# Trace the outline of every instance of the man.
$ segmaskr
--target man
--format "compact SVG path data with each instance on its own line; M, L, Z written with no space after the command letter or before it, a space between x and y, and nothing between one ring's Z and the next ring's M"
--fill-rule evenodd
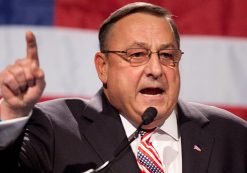
M148 146L156 148L152 151L159 153L154 158L160 162L159 172L178 173L189 173L193 172L202 173L247 173L247 127L246 122L225 111L213 107L192 103L188 103L178 100L180 84L179 61L183 53L180 49L180 41L178 32L169 12L161 7L146 3L134 3L123 7L115 12L104 22L99 31L100 51L95 54L95 64L98 75L103 85L102 89L89 101L78 99L62 99L45 102L36 105L45 87L44 74L39 64L36 41L34 35L30 32L26 33L27 55L24 59L17 60L15 64L9 66L0 73L0 80L1 92L3 96L0 107L2 124L0 128L5 130L1 134L1 147L0 156L2 169L8 172L82 172L92 168L97 168L112 157L123 140L127 143L127 138L141 122L141 117L146 108L155 107L158 113L154 121L141 127L147 131L152 131ZM125 172L152 172L148 165L144 165L139 157L139 147L142 143L142 139L138 138L131 145L102 172L114 172L118 173ZM14 119L19 122L14 123L9 119Z

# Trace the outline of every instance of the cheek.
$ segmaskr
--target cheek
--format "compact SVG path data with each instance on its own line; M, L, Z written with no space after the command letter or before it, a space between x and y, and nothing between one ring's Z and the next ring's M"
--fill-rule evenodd
M107 84L111 89L116 91L118 90L128 93L129 96L135 94L137 87L141 77L141 72L138 68L134 67L126 66L126 64L122 65L123 64L117 64L119 65L111 66L109 67Z
M169 89L172 93L177 92L179 92L180 84L180 76L179 69L177 68L168 68L164 70L165 72L166 78L168 83Z
M108 73L107 90L108 98L113 106L119 110L121 112L131 112L133 105L136 103L137 89L141 76L141 72L140 72L132 67L123 67L119 66L111 69Z

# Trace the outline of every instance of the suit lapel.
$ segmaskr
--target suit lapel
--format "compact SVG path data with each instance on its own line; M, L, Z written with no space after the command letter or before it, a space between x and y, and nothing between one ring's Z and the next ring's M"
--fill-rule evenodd
M181 101L179 101L178 108L178 112L179 118L178 118L181 135L182 151L182 158L183 162L182 165L183 169L183 173L206 173L207 171L211 151L213 147L214 139L207 131L207 124L211 122L199 111L192 106Z
M88 103L86 108L84 109L83 114L81 118L81 123L80 130L83 137L84 137L94 150L98 157L98 163L95 163L99 166L105 162L112 158L116 149L124 139L127 141L127 138L118 112L110 105L105 96L102 90ZM122 155L113 162L105 172L116 172L120 173L125 172L139 172L138 167L136 162L135 157L130 147L122 154ZM88 124L85 126L85 119L87 119Z

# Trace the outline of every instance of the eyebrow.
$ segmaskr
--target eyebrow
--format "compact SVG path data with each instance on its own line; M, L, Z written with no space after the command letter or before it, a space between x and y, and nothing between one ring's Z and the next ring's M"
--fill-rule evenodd
M168 44L162 44L159 46L159 50L162 49L168 49L169 48L176 49L176 46L174 44L170 43Z
M128 48L126 49L131 48L140 47L144 48L148 48L149 47L148 44L147 44L143 42L138 42L134 41L133 43L126 47Z
M144 42L140 42L134 41L133 43L128 46L127 45L127 49L132 48L140 48L138 47L149 49L150 46L146 43ZM174 44L170 43L166 44L161 44L158 49L158 50L172 48L172 49L176 49L176 46Z

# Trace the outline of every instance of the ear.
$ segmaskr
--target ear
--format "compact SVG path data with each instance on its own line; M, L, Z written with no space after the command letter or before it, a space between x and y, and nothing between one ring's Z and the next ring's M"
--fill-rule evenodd
M108 64L106 56L102 53L101 52L97 52L95 55L94 61L97 72L99 78L103 84L104 85L108 84L107 83L107 78Z

